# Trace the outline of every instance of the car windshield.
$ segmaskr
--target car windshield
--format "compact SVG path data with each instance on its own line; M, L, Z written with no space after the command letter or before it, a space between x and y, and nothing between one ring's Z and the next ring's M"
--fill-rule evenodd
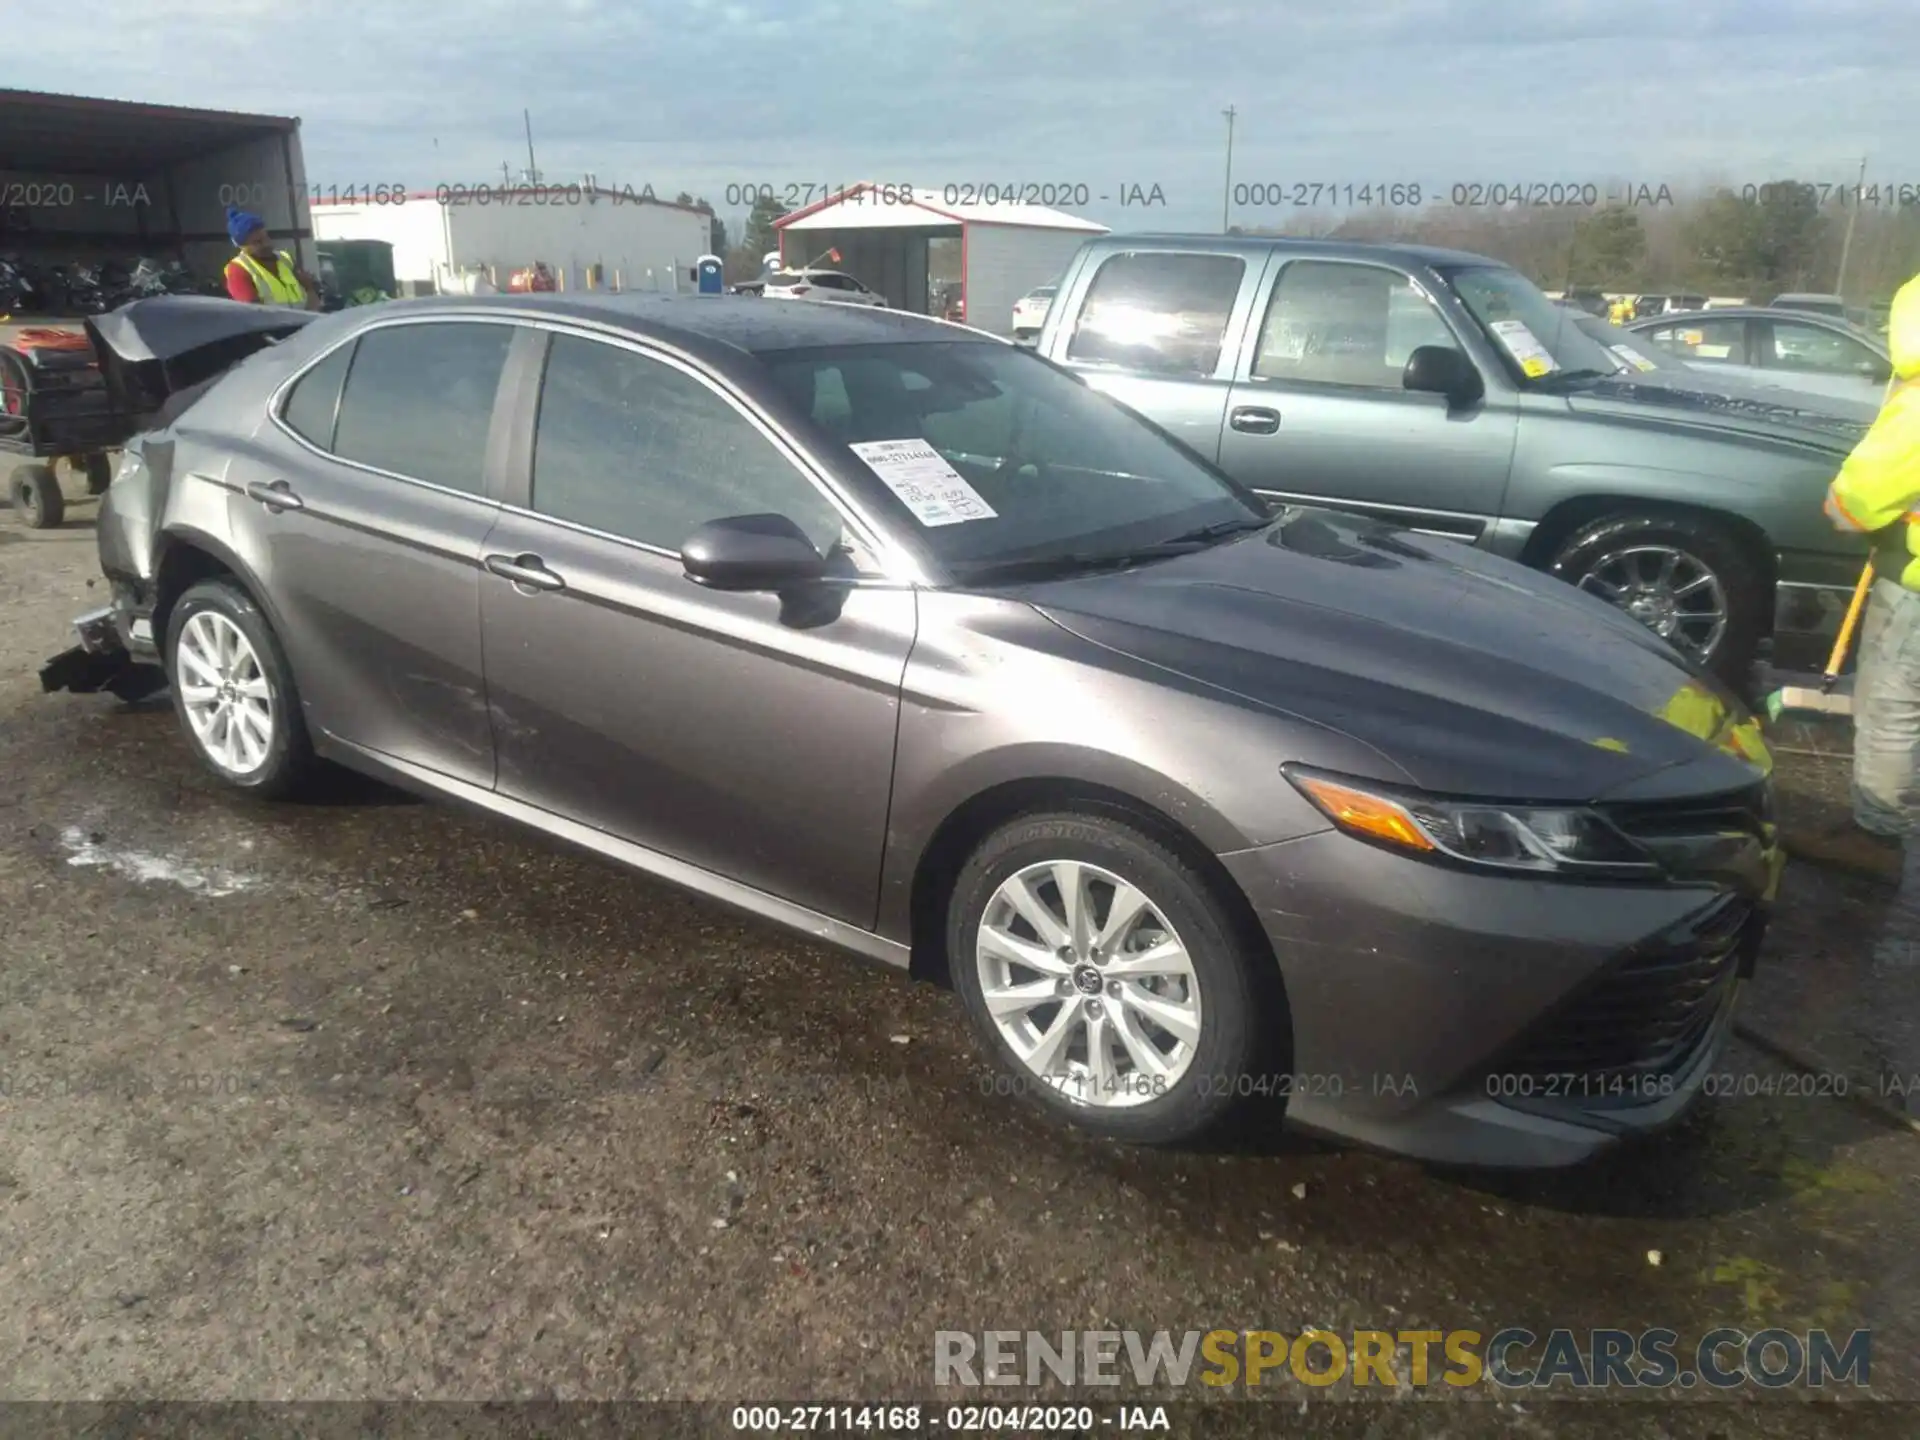
M1619 368L1640 373L1660 372L1679 373L1688 371L1690 367L1669 355L1642 337L1602 318L1581 314L1572 317L1580 331L1607 349L1619 363Z
M1582 331L1573 317L1517 271L1503 266L1442 267L1442 276L1515 373L1529 384L1549 383L1575 376L1607 376L1618 371L1617 357Z
M933 552L964 581L1055 565L1063 571L1119 563L1152 547L1200 544L1267 523L1269 515L1257 498L1111 400L1023 349L975 341L800 349L762 357L778 384L833 442L846 445L894 492Z

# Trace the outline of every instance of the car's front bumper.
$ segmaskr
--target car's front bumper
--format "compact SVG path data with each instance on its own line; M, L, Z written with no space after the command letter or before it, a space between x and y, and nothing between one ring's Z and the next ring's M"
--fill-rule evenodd
M1452 870L1396 855L1332 831L1221 857L1253 904L1274 948L1287 991L1294 1048L1283 1089L1294 1124L1435 1162L1546 1167L1576 1163L1628 1136L1662 1128L1684 1113L1725 1043L1740 982L1750 972L1770 913L1768 899L1702 886L1577 884Z

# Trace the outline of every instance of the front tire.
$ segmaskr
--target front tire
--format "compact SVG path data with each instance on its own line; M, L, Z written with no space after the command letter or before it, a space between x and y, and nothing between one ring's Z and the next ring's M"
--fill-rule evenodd
M956 880L948 915L948 955L955 986L1005 1086L1055 1117L1107 1137L1141 1144L1179 1144L1197 1139L1221 1124L1243 1096L1272 1093L1257 1071L1284 1025L1272 956L1256 952L1204 876L1166 845L1122 820L1092 814L1058 813L1022 817L997 830L976 849Z
M1747 550L1725 527L1706 517L1650 511L1610 513L1579 528L1561 544L1548 567L1554 575L1615 605L1736 687L1747 682L1760 642L1770 629L1769 598L1765 577Z
M316 765L291 670L267 620L244 590L232 581L212 578L191 586L174 605L168 621L165 652L176 712L200 762L219 779L239 790L268 800L296 792Z

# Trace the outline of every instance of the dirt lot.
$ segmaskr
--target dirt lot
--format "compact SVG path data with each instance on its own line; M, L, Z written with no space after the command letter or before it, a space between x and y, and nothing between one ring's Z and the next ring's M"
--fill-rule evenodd
M1806 1093L1763 1049L1744 1043L1727 1060L1738 1095L1708 1102L1677 1133L1578 1173L1525 1177L1449 1173L1255 1131L1209 1153L1136 1153L1061 1134L989 1093L954 1000L493 823L344 779L325 802L261 808L227 797L195 768L166 708L39 693L35 670L97 596L90 502L57 531L29 534L0 513L0 917L0 1400L857 1400L915 1397L943 1406L983 1396L933 1387L933 1332L941 1329L1672 1328L1690 1341L1714 1327L1874 1329L1869 1389L1690 1392L1604 1405L1483 1388L1400 1393L1271 1384L1256 1432L1454 1435L1916 1433L1920 1383L1920 1136L1851 1100ZM1811 1049L1899 1107L1898 1077L1920 1078L1919 909L1795 869L1746 1014L1771 1041ZM1832 795L1841 762L1795 753L1782 757L1795 807ZM671 1411L651 1411L624 1432L664 1428Z

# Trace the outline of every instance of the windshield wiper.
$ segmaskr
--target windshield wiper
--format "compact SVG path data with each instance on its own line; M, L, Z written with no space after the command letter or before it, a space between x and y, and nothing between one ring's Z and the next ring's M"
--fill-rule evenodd
M1111 552L1076 551L964 565L956 563L955 568L968 582L1052 578L1117 569L1195 553L1230 535L1267 529L1274 521L1246 518L1217 522L1162 540Z
M1606 371L1588 367L1552 371L1538 378L1539 382L1581 380L1599 378L1609 378L1620 373L1620 370Z
M1247 533L1268 528L1274 523L1274 518L1239 518L1217 522L1188 531L1158 543L1165 545L1203 544L1238 533Z

